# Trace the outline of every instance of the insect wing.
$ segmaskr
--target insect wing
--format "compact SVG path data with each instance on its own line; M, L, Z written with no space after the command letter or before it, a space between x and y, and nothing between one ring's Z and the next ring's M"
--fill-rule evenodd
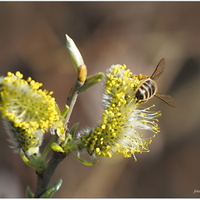
M156 68L150 78L153 80L159 79L157 78L163 73L165 66L165 60L163 57L159 62Z
M175 101L173 99L170 95L166 95L156 94L154 95L169 105L173 107L176 107Z

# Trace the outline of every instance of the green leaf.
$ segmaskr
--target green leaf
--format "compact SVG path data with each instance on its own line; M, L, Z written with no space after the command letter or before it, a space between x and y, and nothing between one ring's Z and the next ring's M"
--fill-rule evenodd
M99 161L97 160L94 162L90 162L83 159L78 156L77 156L73 154L72 155L78 159L81 163L87 166L91 166L97 163Z
M43 198L51 198L60 188L62 184L62 179L59 179L55 184L51 186L46 190L45 191L40 197Z
M43 171L43 170L46 166L46 163L45 163L40 155L29 157L31 158L27 158L23 151L21 150L20 149L20 154L21 158L25 164L31 167L36 168L34 169L38 172Z
M34 194L31 190L29 186L27 186L26 193L26 197L29 198L34 198Z
M53 143L57 140L57 136L54 136L51 140L46 146L42 154L42 158L45 159L48 154L51 150L52 148L51 147L52 143Z
M86 90L91 87L97 83L101 81L101 80L104 76L104 73L98 73L93 75L92 75L88 77L87 78L84 84L79 90L78 92L80 93Z
M69 110L69 106L67 105L65 105L65 109L61 112L61 116L64 118L65 118Z
M79 123L75 123L71 128L70 131L69 131L71 136L73 137L79 125Z

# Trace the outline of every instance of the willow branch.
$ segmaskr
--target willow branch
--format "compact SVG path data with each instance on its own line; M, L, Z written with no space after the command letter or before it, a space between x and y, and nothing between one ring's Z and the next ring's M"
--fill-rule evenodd
M66 156L67 155L59 152L56 152L54 151L50 160L49 160L47 168L42 172L41 173L37 173L37 186L36 190L35 195L36 198L40 197L45 191L47 188L51 178L54 172L58 165Z
M77 99L78 95L79 88L84 84L78 80L77 81L75 87L74 86L73 90L67 100L67 104L69 107L69 109L67 115L65 119L65 130L68 130L68 126L69 120L71 116L73 109Z

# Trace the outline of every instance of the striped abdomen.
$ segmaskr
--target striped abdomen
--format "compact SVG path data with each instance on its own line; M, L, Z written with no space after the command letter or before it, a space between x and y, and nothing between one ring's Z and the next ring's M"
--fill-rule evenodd
M146 101L153 97L157 91L157 86L156 82L149 78L148 78L144 80L138 88L136 92L135 97L139 100Z

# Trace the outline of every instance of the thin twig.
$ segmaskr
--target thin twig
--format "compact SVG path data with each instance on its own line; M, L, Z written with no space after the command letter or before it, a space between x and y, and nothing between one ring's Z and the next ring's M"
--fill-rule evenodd
M49 160L47 168L42 171L41 173L37 173L37 178L38 178L37 182L37 186L36 190L35 197L39 197L44 193L48 186L50 180L55 170L60 162L65 158L67 154L53 151L52 157ZM68 123L73 110L75 104L77 99L78 95L79 88L84 84L79 81L78 79L73 90L72 91L71 95L68 97L67 102L69 108L65 121L65 130L68 130Z
M68 126L69 120L71 116L73 109L77 99L79 92L78 92L80 88L83 84L83 83L78 80L77 81L75 87L74 87L72 92L70 96L69 96L67 100L67 104L69 107L69 109L67 115L65 119L65 126L64 124L65 130L68 130Z

